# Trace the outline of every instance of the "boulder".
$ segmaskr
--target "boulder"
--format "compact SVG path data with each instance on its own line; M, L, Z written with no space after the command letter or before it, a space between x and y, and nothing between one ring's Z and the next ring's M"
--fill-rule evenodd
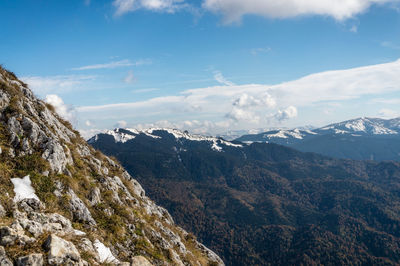
M38 253L34 254L31 254L26 256L20 257L16 260L16 265L19 266L40 266L44 265L43 255ZM1 265L3 265L2 263Z
M87 222L88 224L93 226L97 224L96 223L87 207L86 206L80 198L76 195L74 191L70 189L67 194L70 196L69 206L71 211L74 218L74 220L79 221Z
M78 251L73 243L65 240L53 234L48 237L45 243L45 248L48 253L48 263L51 265L64 265L70 263L80 263L80 255Z
M154 265L150 263L145 257L141 256L136 256L132 258L131 262L131 266L152 266Z

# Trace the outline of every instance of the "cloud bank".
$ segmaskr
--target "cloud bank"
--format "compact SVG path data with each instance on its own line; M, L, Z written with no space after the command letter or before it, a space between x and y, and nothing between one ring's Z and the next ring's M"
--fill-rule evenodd
M280 1L272 0L201 0L201 9L222 15L225 23L239 22L244 15L257 15L275 19L282 19L291 18L299 16L315 15L332 17L336 20L341 21L354 17L366 11L373 5L381 5L389 3L398 3L400 0L278 0ZM118 16L141 9L153 11L173 13L178 10L184 7L189 7L196 8L192 2L183 0L114 0L113 5L115 8L115 15Z
M225 22L229 23L239 21L245 15L258 15L270 18L290 18L298 16L313 15L330 16L339 21L351 18L366 11L370 7L375 4L383 4L391 2L399 2L396 0L278 0L280 1L272 0L205 0L202 6L206 9L213 12L223 14Z
M121 103L96 106L84 106L77 108L80 115L86 119L95 120L99 117L105 120L117 121L122 120L127 121L129 125L146 121L150 124L154 124L158 121L167 121L171 124L198 130L207 128L208 132L216 131L234 127L239 128L248 128L278 126L283 122L301 115L301 109L336 102L358 99L365 96L379 98L386 94L400 92L400 59L393 62L344 70L328 71L309 75L297 80L274 85L252 84L237 85L229 84L210 87L186 90L177 95L152 98L144 101Z

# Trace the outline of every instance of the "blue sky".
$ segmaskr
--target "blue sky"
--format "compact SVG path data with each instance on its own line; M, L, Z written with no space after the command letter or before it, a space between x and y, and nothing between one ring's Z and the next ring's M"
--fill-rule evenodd
M0 4L1 37L0 47L1 53L0 62L27 82L38 96L53 103L62 115L70 120L87 136L97 131L118 126L138 127L165 126L186 129L194 132L214 134L230 130L311 125L317 126L361 116L384 117L400 116L400 0L311 0L305 1L283 0L278 2L270 0L99 0L43 1L2 0Z

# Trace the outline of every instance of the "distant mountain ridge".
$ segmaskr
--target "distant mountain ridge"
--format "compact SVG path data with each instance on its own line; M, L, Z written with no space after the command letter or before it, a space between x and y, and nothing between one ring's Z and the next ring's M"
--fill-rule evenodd
M314 152L333 157L363 160L376 160L380 161L387 160L400 160L400 118L391 119L369 118L363 117L329 125L319 128L311 130L302 130L298 129L284 130L274 130L261 133L242 136L234 140L247 143L258 142L263 142L274 143L291 147L304 152Z
M93 147L117 158L130 174L135 176L157 203L167 208L177 223L193 233L203 242L221 255L227 265L397 265L400 258L400 235L397 229L400 225L400 199L399 194L400 164L395 162L356 161L330 158L313 153L303 153L287 147L271 143L255 143L249 144L225 141L219 138L198 136L176 130L159 128L141 131L129 129L116 129L93 137L89 142ZM293 132L294 138L304 132Z
M165 128L150 128L145 130L141 130L126 128L115 128L117 129L107 131L101 134L96 135L89 139L88 142L89 144L94 143L98 140L100 136L104 136L107 135L114 138L115 142L123 143L141 136L146 136L151 138L158 139L165 137L172 137L165 134L170 135L179 140L197 141L207 145L213 150L221 152L224 146L238 147L242 147L245 145L240 143L236 142L227 141L220 137L204 136L200 135L190 134L186 131L181 131L177 129Z

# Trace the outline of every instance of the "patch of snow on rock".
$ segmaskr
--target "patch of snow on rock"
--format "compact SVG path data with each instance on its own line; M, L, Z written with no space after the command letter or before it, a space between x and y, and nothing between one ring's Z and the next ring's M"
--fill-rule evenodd
M11 180L12 184L13 182L15 195L14 200L14 202L18 202L23 200L32 198L37 200L40 201L36 194L34 189L31 185L30 175L28 175L22 178L12 178Z
M100 263L114 263L118 264L119 262L119 260L115 258L113 254L111 252L110 248L106 247L103 243L96 239L94 242L94 247L95 247L100 259Z

